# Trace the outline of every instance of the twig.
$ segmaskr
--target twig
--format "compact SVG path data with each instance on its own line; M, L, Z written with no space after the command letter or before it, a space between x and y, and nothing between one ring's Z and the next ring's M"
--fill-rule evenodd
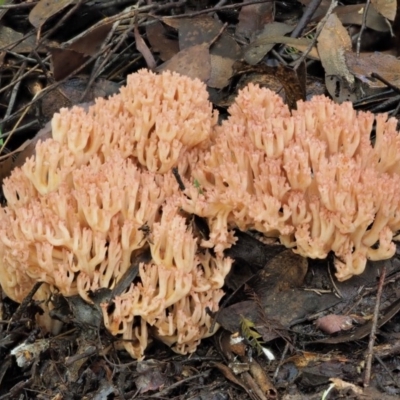
M11 92L11 94L8 106L7 107L6 114L5 112L4 118L7 118L12 112L15 102L17 94L19 90L21 84L21 80L19 80L14 86ZM17 75L21 72L26 68L26 62L23 62L17 74ZM1 128L3 124L1 124L0 126ZM0 152L1 154L1 150Z
M299 58L296 62L293 68L296 71L303 62L316 43L317 40L329 17L330 16L337 5L337 1L333 0L332 1L330 6L328 9L326 14L318 26L318 28L313 38L313 39L305 51Z
M161 6L158 4L153 4L133 9L128 8L117 14L113 16L103 19L98 22L94 24L84 31L78 35L68 41L63 43L63 48L75 42L79 39L85 36L89 33L101 26L119 21L125 19L129 19L133 17L137 14L149 12L153 10L159 10ZM179 6L183 2L174 3L168 4L169 8Z
M12 134L19 132L24 131L28 129L32 129L39 130L40 128L39 123L37 119L34 120L29 122L23 125L21 125L17 127L12 128L10 131L4 132L1 134L0 138L4 139L5 138ZM2 160L2 156L0 154L0 160ZM7 153L8 156L11 153ZM11 152L14 153L15 151Z
M367 352L365 363L366 364L365 368L364 381L363 383L364 387L368 387L370 383L371 374L371 370L373 355L373 351L377 326L379 315L382 294L386 273L386 269L385 265L383 265L380 276L377 293L375 306L370 334Z
M375 352L374 356L375 358L386 372L388 375L392 380L394 384L397 388L400 388L400 384L398 380L397 380L395 376L392 372L378 355Z
M35 58L38 64L41 68L49 83L54 83L54 78L49 69L50 68L47 68L45 64L42 60L40 56L35 49L31 53Z
M175 15L169 16L164 16L161 18L166 19L173 18L171 19L182 18L189 18L196 17L196 16L210 13L218 11L233 9L239 8L254 4L260 4L265 3L272 2L275 0L253 0L255 1L251 1L244 3L237 3L224 6L218 6L195 12ZM152 13L150 15L153 17L157 18L157 16ZM177 3L172 3L175 4Z
M172 172L179 186L179 188L181 191L185 191L185 186L179 173L178 168L176 168L176 167L172 169Z
M8 89L12 87L18 82L29 76L32 72L32 70L33 70L39 67L39 64L37 64L34 66L26 72L17 78L13 79L9 84L1 88L0 89L0 94L4 92ZM47 56L43 61L44 62L49 60L51 56ZM7 122L5 121L3 120L3 122Z
M62 80L54 83L50 85L45 88L35 97L33 99L7 118L2 121L3 123L7 122L11 119L43 97L44 95L53 90L61 85L70 78L76 75L87 66L96 59L100 55L101 51L99 51L91 57L69 74ZM104 50L105 51L109 49L112 45L108 45Z
M74 6L63 15L57 23L42 36L38 43L37 47L38 47L43 44L44 41L51 35L61 26L65 23L64 22L68 20L82 4L85 0L78 0ZM40 32L41 26L38 31L38 35Z
M280 360L276 368L273 377L274 382L278 376L279 371L282 365L284 364L286 355L290 348L290 343L286 341L284 349L281 356Z
M394 85L390 82L377 73L373 72L370 76L380 81L397 93L400 94L400 88Z
M298 38L302 33L305 28L308 24L319 6L321 4L322 0L312 0L308 5L294 30L292 32L290 36L294 38Z
M193 380L197 380L201 378L206 378L210 376L211 372L211 370L206 370L206 371L190 376L172 384L159 391L158 393L148 396L148 398L161 398L161 396L166 396L171 391L188 382Z
M80 98L80 103L84 100L94 81L100 73L100 71L105 63L107 62L113 53L115 53L120 44L120 43L110 51L108 53L104 58L100 57L96 60L91 72L89 80L83 93ZM122 20L119 20L114 23L109 32L106 38L103 42L101 46L100 50L103 50L111 40L117 28L120 24ZM125 37L126 33L123 33L122 36ZM130 25L128 29L132 27L130 27Z
M2 154L6 146L10 139L17 129L22 120L25 116L26 114L29 110L34 101L38 96L41 92L39 91L33 98L32 102L24 109L20 117L6 138L0 149L0 154ZM4 136L3 134L2 139ZM5 118L4 121L6 120Z
M334 288L338 298L343 298L343 296L341 292L335 283L335 282L332 276L331 270L329 264L328 267L328 273L332 284Z
M362 23L358 36L357 40L356 53L357 57L359 57L360 53L360 51L362 35L366 27L366 23L367 15L370 3L370 0L367 0L364 6L364 10L363 14Z
M27 308L33 297L42 284L42 282L36 282L33 287L27 295L23 300L19 306L17 310L16 310L11 318L7 327L7 331L9 331L11 323L20 318Z

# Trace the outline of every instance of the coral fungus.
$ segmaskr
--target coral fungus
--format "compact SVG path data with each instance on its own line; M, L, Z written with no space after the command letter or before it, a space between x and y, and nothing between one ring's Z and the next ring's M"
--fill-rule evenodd
M105 325L113 333L124 339L123 344L133 357L141 358L148 342L148 326L152 327L153 334L181 352L194 351L201 338L210 334L211 318L205 312L206 306L216 312L222 293L221 289L231 265L231 259L211 256L206 249L201 250L184 216L179 215L179 206L173 198L179 187L169 170L178 164L181 171L189 169L189 158L196 158L197 152L208 145L217 116L213 111L204 85L199 81L169 73L158 75L143 70L129 77L127 86L109 100L100 99L86 112L77 107L57 113L52 120L52 139L37 143L35 156L27 160L23 166L14 170L3 186L8 205L0 210L0 281L5 293L20 303L37 281L44 282L40 295L57 291L66 296L79 295L90 303L89 292L104 288L113 289L145 247L150 247L152 262L140 265L138 284L134 283L121 295L113 299L115 311L110 315L106 303L103 308ZM151 238L146 238L143 225L150 226Z
M305 257L324 258L332 250L336 256L337 277L342 280L363 272L367 260L389 259L394 253L393 235L400 229L400 140L394 119L355 111L349 103L338 105L322 96L298 104L298 109L291 113L276 94L252 85L242 90L229 110L230 117L218 126L204 83L168 72L158 75L143 70L128 77L127 86L108 100L100 99L86 112L78 107L62 110L52 119L52 138L37 144L36 155L14 170L2 187L8 204L0 210L0 283L8 297L21 302L36 281L45 282L43 293L59 292L65 296L78 295L90 303L89 292L104 288L113 289L145 248L150 250L152 261L140 264L138 276L126 290L102 305L104 324L109 331L120 338L127 351L134 357L141 358L152 335L182 353L193 352L201 339L210 335L211 320L205 308L216 311L232 260L223 256L223 251L235 243L234 228L255 230L277 238L286 246ZM206 218L210 229L209 238L197 237L189 223L190 213ZM171 171L176 166L186 186L184 193L180 192ZM142 229L149 226L150 238ZM375 138L370 139L375 121Z
M331 250L336 254L337 279L344 280L363 272L367 260L388 259L396 252L392 237L400 228L400 137L396 129L397 121L383 114L375 116L368 112L356 112L350 103L339 105L323 96L314 97L311 101L298 103L298 109L290 113L279 96L268 90L250 85L241 91L229 109L230 117L218 127L215 141L194 168L192 175L201 186L201 193L193 187L188 187L186 196L182 196L183 209L207 218L211 229L210 238L202 244L220 251L236 242L231 227L238 227L243 230L254 229L268 236L278 237L283 244L304 256L312 258L325 258ZM376 122L375 139L371 139L374 121Z

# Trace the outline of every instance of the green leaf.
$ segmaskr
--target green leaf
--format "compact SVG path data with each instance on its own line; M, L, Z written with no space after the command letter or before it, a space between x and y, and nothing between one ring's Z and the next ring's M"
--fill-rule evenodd
M241 315L240 327L241 333L245 338L250 345L250 346L256 350L259 355L263 352L262 348L263 348L264 341L262 340L262 336L256 331L254 322L242 316Z

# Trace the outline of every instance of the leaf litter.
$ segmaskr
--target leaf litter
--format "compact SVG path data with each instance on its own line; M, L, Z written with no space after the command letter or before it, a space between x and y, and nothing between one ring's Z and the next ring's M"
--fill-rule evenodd
M398 320L400 267L397 258L381 262L371 262L365 273L341 284L333 279L331 260L307 260L250 232L238 232L238 243L226 253L235 260L234 267L226 282L226 294L219 312L213 317L222 327L211 340L205 341L191 357L176 355L155 340L144 361L135 361L119 350L102 325L98 305L111 293L93 293L94 306L87 309L80 299L58 297L58 306L51 315L65 326L58 335L49 335L38 329L35 318L42 308L30 296L19 306L4 297L1 304L0 347L0 399L16 398L61 399L85 398L264 399L338 399L350 393L352 399L398 398L400 392ZM398 117L400 65L398 59L400 21L395 0L344 2L339 6L328 1L303 0L299 2L227 1L113 1L101 2L90 0L69 1L41 0L37 2L9 1L0 2L0 85L1 154L0 175L3 179L17 166L33 154L35 141L48 137L51 131L48 121L60 107L70 107L115 93L127 74L146 66L159 72L168 69L200 79L206 83L215 106L223 112L239 89L250 82L259 83L279 93L293 109L297 101L317 94L329 94L337 102L352 100L359 109L378 109ZM363 372L367 358L373 354L372 377L367 386ZM378 340L368 348L370 332L374 332ZM386 270L386 279L379 284L382 268ZM127 276L127 284L135 278Z

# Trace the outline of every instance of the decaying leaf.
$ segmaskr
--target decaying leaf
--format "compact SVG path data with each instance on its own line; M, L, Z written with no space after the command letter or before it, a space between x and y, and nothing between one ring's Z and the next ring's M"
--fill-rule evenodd
M64 106L68 108L82 102L84 103L94 101L95 98L100 97L106 97L117 92L119 88L119 85L113 82L103 79L99 79L93 83L93 84L82 100L82 96L86 89L89 80L87 76L76 76L75 78L69 79L62 83L55 89L44 94L44 96L38 101L39 113L43 121L47 121L51 119L54 113Z
M11 154L6 154L4 159L4 155L3 154L2 159L0 162L0 182L1 182L8 176L9 176L13 167L13 159Z
M36 48L36 40L34 36L30 35L25 38L23 34L3 25L0 25L0 48L2 49L6 48L14 52L19 53L29 53Z
M232 36L225 32L222 22L209 16L200 16L196 18L164 19L164 22L178 30L179 36L179 47L182 51L174 56L178 59L181 65L184 57L184 63L199 64L198 59L206 62L205 67L208 71L197 72L198 75L189 75L184 71L188 68L182 68L176 69L175 62L168 64L167 69L172 69L190 76L198 77L206 82L209 87L216 88L222 88L228 85L229 81L233 74L233 64L241 56L241 51L239 46ZM192 51L197 58L199 49L204 50L207 43L207 48L208 54L203 53L205 58L201 58L191 59ZM194 70L199 70L200 66L196 65L192 66L187 65L192 74ZM185 54L190 54L188 59Z
M306 101L306 67L304 62L297 70L280 64L277 66L275 74L284 88L285 92L285 99L287 104L291 110L297 108L297 102L301 100Z
M233 66L236 61L241 57L241 48L233 37L226 32L222 32L216 41L210 48L211 64L211 76L207 84L209 87L221 89L227 86L234 73Z
M148 360L142 361L137 364L137 371L139 375L135 378L135 382L136 386L140 393L145 393L149 391L153 391L169 383L170 378L162 372L162 365L159 361L150 359Z
M265 267L256 274L248 283L248 284L260 298L263 305L268 302L267 297L283 291L302 286L308 269L307 259L296 254L290 250L286 250L277 255L265 265Z
M211 68L211 72L210 79L206 82L209 87L220 89L225 87L228 85L229 81L233 74L233 65L235 61L233 59L214 54L210 55Z
M47 20L56 14L61 11L66 7L74 2L74 0L40 0L31 11L29 15L29 20L32 25L36 28L38 28L44 24Z
M15 356L18 366L22 368L30 366L33 362L37 362L39 358L41 353L42 353L48 349L50 345L50 339L41 339L43 340L38 340L33 343L25 342L12 349L11 354Z
M329 93L337 102L342 102L348 100L355 100L356 98L354 91L354 77L350 72L346 64L345 55L346 51L351 51L352 46L351 39L339 19L335 14L331 14L328 18L318 38L317 48L321 59L322 64L325 70L326 86Z
M250 37L256 32L264 28L264 26L274 21L275 8L274 1L258 4L253 4L242 7L239 16L239 21L236 27L236 35L240 37ZM243 0L243 4L249 1L247 0Z
M156 62L152 53L140 34L137 24L135 24L134 29L134 34L136 46L137 50L141 53L149 69L154 70L156 66Z
M51 54L53 76L56 81L61 81L85 62L89 58L88 56L73 50L58 48L50 48L49 50Z
M354 52L348 51L345 54L346 63L350 72L361 81L365 84L365 88L377 89L378 88L386 88L385 84L371 77L371 73L377 73L382 77L396 86L400 87L400 60L391 55L382 53L360 53L358 58Z
M232 369L225 365L221 363L216 362L212 364L223 374L225 378L241 387L246 391L248 391L248 389L245 385L239 378L235 376L235 374L232 370Z
M195 18L185 18L177 19L176 23L174 24L179 34L179 46L181 50L200 44L213 41L220 33L223 26L222 22L209 16L205 15L203 16L199 16ZM172 21L168 20L169 24Z
M337 16L343 25L356 25L361 26L363 23L364 10L365 4L356 4L340 6L336 7L334 11ZM365 26L378 32L387 32L390 30L390 26L382 15L377 12L373 6L369 6L365 22Z
M58 81L62 80L85 62L89 58L97 53L100 49L102 44L110 31L112 24L110 23L105 23L87 31L87 33L81 36L64 48L58 48L52 47L49 49L52 57L52 63L54 79Z
M153 52L156 52L160 54L160 58L164 61L167 61L179 52L179 45L178 40L171 39L168 35L167 30L161 22L158 21L154 23L146 26L146 30L147 38L150 43Z
M397 3L396 5L396 0L371 0L371 3L379 14L380 14L384 17L392 21L395 19L396 13Z
M286 250L276 256L261 270L246 282L247 291L246 292L252 300L246 300L232 305L219 311L217 321L221 325L226 329L232 332L238 331L241 325L241 321L245 319L254 323L255 330L261 335L264 343L278 337L286 337L285 328L292 319L297 317L287 311L291 307L287 302L281 303L285 293L290 292L290 288L302 286L307 269L307 260L289 250ZM292 298L294 304L299 304L299 295ZM299 308L303 305L300 300ZM269 310L264 314L265 308ZM270 309L274 310L273 314Z
M161 72L167 70L174 71L192 78L197 78L205 82L209 81L211 74L211 63L209 51L209 43L204 43L202 44L190 47L181 51L169 60L157 67L156 71Z
M261 32L257 34L247 47L244 50L244 58L249 64L254 65L261 61L262 59L276 44L281 42L277 39L291 32L295 27L284 23L276 22L272 22L264 27L264 28Z

